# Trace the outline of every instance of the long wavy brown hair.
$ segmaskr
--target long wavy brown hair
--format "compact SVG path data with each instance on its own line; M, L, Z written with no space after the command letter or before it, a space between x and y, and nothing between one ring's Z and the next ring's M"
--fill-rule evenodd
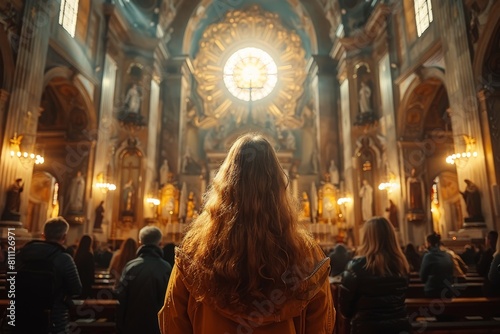
M124 267L129 261L137 257L137 242L131 238L127 238L120 246L119 254L116 255L116 259L110 264L109 272L118 280L120 277Z
M374 275L385 276L403 276L409 274L409 265L404 254L399 245L396 236L395 230L389 221L383 217L374 217L365 222L363 240L357 252L358 256L366 256L366 264L365 268Z
M293 277L301 279L310 274L316 260L311 256L314 242L307 231L298 224L298 207L287 188L288 180L271 145L263 136L255 134L247 134L236 140L214 179L211 187L205 195L205 202L203 211L190 227L177 253L182 263L181 268L193 285L192 291L198 300L208 299L220 307L239 307L246 305L259 298L265 298L271 290L279 287L287 295L295 294L290 287L294 280L285 278L293 271Z

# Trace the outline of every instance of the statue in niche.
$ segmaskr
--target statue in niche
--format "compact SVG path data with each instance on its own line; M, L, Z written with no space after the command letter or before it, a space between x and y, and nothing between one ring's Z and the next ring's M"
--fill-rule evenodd
M295 151L296 149L296 140L294 135L290 130L286 130L286 134L284 138L285 142L285 148L288 150Z
M470 180L466 179L464 181L467 185L464 192L460 192L465 202L468 215L464 222L484 222L484 218L482 214L481 203L481 199L479 189L476 184Z
M408 207L410 212L415 212L419 213L424 211L423 198L424 193L422 180L416 175L416 169L412 167L411 174L407 179L408 197Z
M84 194L85 190L85 180L82 175L81 171L77 171L76 175L71 181L69 189L69 212L76 213L83 213Z
M132 179L129 179L124 185L123 189L122 190L122 201L123 213L126 214L133 214L134 210L134 200L135 188Z
M330 161L329 172L330 178L330 182L335 185L338 185L339 183L339 172L334 160L333 159Z
M195 213L195 205L194 194L193 192L189 192L187 203L186 214L186 218L193 218L193 217Z
M8 188L6 198L5 206L4 210L2 214L2 220L15 221L20 221L20 214L21 194L24 188L24 184L21 178L17 178L13 184Z
M361 81L361 87L359 91L359 100L360 112L363 113L367 113L372 111L371 100L371 88L367 85L365 81Z
M104 211L104 201L101 201L100 203L95 210L95 217L93 230L101 230L101 226L103 221L105 209Z
M301 205L302 209L301 211L301 215L302 217L309 218L311 215L310 202L308 196L306 192L303 192L302 194Z
M364 179L362 183L362 185L359 191L359 195L361 199L362 209L361 207L362 215L362 220L365 221L369 220L373 215L373 208L372 210L373 202L373 189L372 187L366 179Z
M200 166L193 158L189 147L187 147L184 155L182 159L182 167L181 169L183 174L199 174L201 170Z
M138 86L136 83L132 83L131 87L128 90L125 99L125 111L129 113L132 113L139 114L140 112L141 105L142 95Z
M168 183L169 173L169 167L167 159L166 158L163 162L163 163L160 168L160 185L162 186L167 184Z

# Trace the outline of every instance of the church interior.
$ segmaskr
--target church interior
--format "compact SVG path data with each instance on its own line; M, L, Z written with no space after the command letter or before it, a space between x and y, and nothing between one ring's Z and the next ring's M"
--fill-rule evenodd
M115 244L136 235L142 226L157 225L163 232L165 241L180 242L184 229L202 210L203 196L231 144L243 133L258 132L270 140L290 181L290 189L300 207L300 220L326 249L341 241L356 247L364 221L373 216L386 216L396 229L401 243L424 244L425 235L435 230L451 243L483 238L489 230L500 230L500 0L271 0L58 0L8 0L0 2L0 125L2 139L0 165L0 230L3 241L13 227L19 242L40 237L46 219L62 215L70 224L69 245L87 233L100 242Z

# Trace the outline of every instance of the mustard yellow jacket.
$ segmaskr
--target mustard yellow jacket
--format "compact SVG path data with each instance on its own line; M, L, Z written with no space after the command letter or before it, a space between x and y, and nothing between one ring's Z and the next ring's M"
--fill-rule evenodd
M317 264L314 269L304 281L307 287L307 293L299 298L287 301L279 288L273 291L268 300L257 301L253 303L253 311L243 314L230 309L221 309L202 301L197 301L190 291L192 284L182 271L182 260L177 256L167 289L164 304L158 315L160 328L162 334L297 334L329 334L333 333L336 312L334 306L328 278L330 270L330 259L320 257L316 251Z

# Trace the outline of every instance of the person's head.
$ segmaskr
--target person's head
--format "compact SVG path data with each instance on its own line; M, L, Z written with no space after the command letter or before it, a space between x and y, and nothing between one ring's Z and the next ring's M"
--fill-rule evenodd
M337 243L332 252L328 255L332 261L330 263L331 267L330 276L336 276L340 274L344 271L347 264L351 257L345 245L341 243Z
M162 233L160 229L154 226L145 226L140 230L139 235L139 240L142 245L150 245L159 246L162 239Z
M22 178L17 178L15 181L15 183L20 184L22 183Z
M416 247L411 243L409 243L405 246L404 252L407 256L408 255L418 254Z
M213 181L211 189L207 195L206 210L211 216L226 216L225 220L220 220L221 227L228 226L232 227L237 222L244 222L244 229L252 233L265 233L269 230L282 230L293 221L297 209L287 189L288 181L271 144L262 135L254 134L248 134L238 138L232 146Z
M85 254L92 253L93 251L93 240L91 236L89 235L83 235L79 241L77 249L76 249L74 258L76 259Z
M499 249L495 247L498 239L498 232L493 230L492 230L490 231L489 231L486 237L486 246L491 248L495 250L495 249Z
M433 232L426 237L427 245L429 247L439 247L441 244L441 235L435 232Z
M128 238L121 244L120 248L120 252L135 253L137 249L137 242L132 238Z
M46 241L55 242L62 244L66 241L66 236L69 229L69 225L66 220L62 217L57 217L48 220L45 222L43 232L43 237Z
M365 268L370 272L377 275L406 275L409 271L409 265L400 247L393 227L387 219L383 217L372 217L365 223L363 236L363 240L358 251L359 256L365 256L367 261Z

